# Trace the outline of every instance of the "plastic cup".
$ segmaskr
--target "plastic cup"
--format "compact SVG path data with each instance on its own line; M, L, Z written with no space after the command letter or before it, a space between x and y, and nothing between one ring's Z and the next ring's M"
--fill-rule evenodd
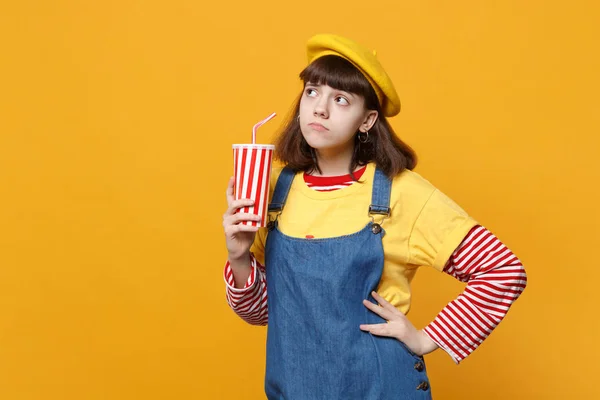
M250 226L266 227L268 212L267 212L270 183L271 168L274 145L256 144L233 144L234 172L234 177L235 181L234 190L234 197L236 200L243 199L251 199L255 201L253 206L240 208L237 212L255 214L261 217L261 221L243 221L242 224Z

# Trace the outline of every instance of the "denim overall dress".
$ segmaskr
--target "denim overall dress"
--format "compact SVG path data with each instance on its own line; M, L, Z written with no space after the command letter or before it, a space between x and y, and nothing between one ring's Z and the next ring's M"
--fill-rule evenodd
M382 239L385 232L380 225L371 221L358 232L339 237L320 239L308 239L291 237L279 231L276 218L270 225L265 250L269 318L268 323L265 389L268 399L305 400L358 400L431 399L431 392L423 358L414 354L398 339L376 336L360 330L358 325L387 322L366 308L361 302L364 298L376 303L370 293L376 290L382 274L384 259ZM383 172L376 168L371 206L365 205L365 213L389 215L389 205L391 182ZM285 167L278 179L269 209L277 215L284 211L285 201L296 173Z

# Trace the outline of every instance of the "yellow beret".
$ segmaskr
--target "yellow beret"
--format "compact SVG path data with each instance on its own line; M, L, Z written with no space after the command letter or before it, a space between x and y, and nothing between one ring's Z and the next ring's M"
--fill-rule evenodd
M370 51L350 39L330 34L318 34L309 39L307 46L307 54L309 64L318 58L327 55L337 55L351 62L364 75L376 92L382 110L386 117L391 117L397 115L400 110L400 100L398 95L391 80L376 57L375 51Z

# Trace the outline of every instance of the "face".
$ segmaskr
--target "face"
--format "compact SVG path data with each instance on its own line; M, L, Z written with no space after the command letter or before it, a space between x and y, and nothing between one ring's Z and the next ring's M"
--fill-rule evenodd
M366 132L372 127L377 117L377 111L365 109L365 102L363 96L339 90L326 85L317 85L306 83L300 102L299 120L302 133L308 144L317 150L319 155L352 152L354 145L354 137L358 131Z

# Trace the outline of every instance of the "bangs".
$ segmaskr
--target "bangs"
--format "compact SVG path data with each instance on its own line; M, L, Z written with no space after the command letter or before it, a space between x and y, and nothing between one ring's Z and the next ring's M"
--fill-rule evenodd
M304 84L311 83L317 85L326 85L336 89L360 95L365 98L368 109L377 109L378 101L374 90L368 81L363 75L352 63L341 57L333 55L326 55L315 60L300 73L300 77L304 82Z

